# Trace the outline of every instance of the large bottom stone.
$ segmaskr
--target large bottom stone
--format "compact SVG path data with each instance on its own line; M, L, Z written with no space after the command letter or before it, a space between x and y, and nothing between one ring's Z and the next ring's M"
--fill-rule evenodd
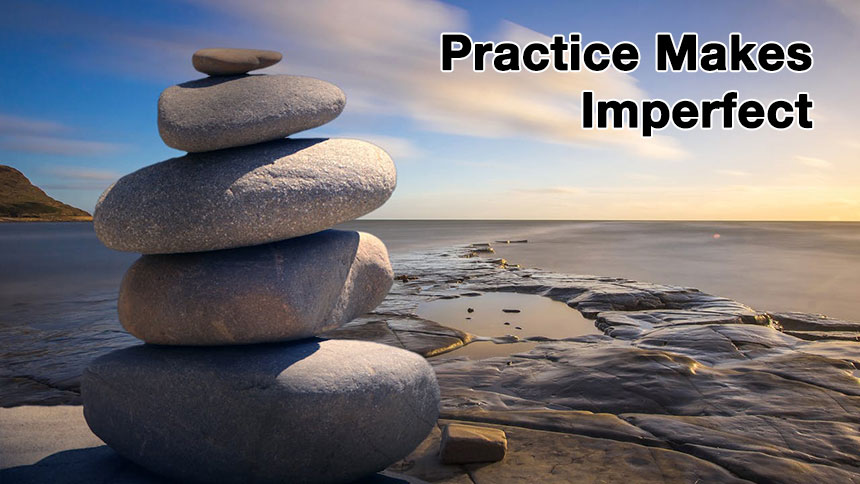
M85 419L94 433L122 455L152 471L184 482L345 482L381 470L409 454L431 431L438 415L439 391L433 370L423 358L411 352L369 342L338 340L310 340L291 344L209 348L165 347L142 345L112 352L95 360L85 371L82 383Z
M118 304L120 323L133 335L149 343L176 345L225 345L284 341L311 337L336 328L376 307L384 298L392 285L393 273L384 244L377 237L361 232L329 230L315 234L259 246L200 253L143 256L129 269L122 282Z

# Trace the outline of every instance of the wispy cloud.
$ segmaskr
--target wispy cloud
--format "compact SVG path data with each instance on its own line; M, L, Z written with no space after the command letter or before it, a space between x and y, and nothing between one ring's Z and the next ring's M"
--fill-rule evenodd
M382 147L394 160L401 161L417 158L424 155L424 151L413 142L407 138L369 133L357 133L349 132L347 133L338 133L337 137L344 138L354 138L368 141Z
M625 177L632 180L648 182L652 182L660 180L659 176L655 174L634 172L624 174Z
M49 166L41 170L42 175L47 176L50 181L40 184L43 189L50 190L88 190L103 191L113 182L122 176L116 172L85 167L75 166Z
M744 177L749 177L751 174L748 172L742 170L726 169L715 169L715 173L722 175L739 178Z
M0 136L5 135L38 135L51 134L68 131L68 127L62 124L51 121L28 118L17 116L7 115L0 113Z
M796 161L807 167L818 169L828 169L832 167L832 163L826 160L818 158L797 155L794 157Z
M23 152L70 156L83 155L98 155L116 152L120 149L120 145L110 143L41 136L15 136L0 139L0 149Z
M269 71L313 76L335 82L348 93L347 112L390 115L408 119L427 131L486 138L521 138L556 143L614 147L653 159L677 159L687 155L677 141L667 136L642 137L634 130L583 130L580 126L580 91L592 89L599 98L647 98L633 76L611 70L602 73L546 71L538 75L528 72L499 74L495 72L474 73L467 65L458 66L452 74L439 72L439 34L448 31L470 31L467 12L436 0L335 0L299 1L189 0L201 8L223 13L231 22L213 30L178 29L170 25L126 25L119 22L100 22L97 28L81 31L80 24L95 23L98 19L76 19L75 35L103 36L100 66L178 82L177 75L191 75L189 57L195 49L209 45L260 46L284 51L285 60ZM548 41L547 36L511 22L503 22L494 36L478 40Z
M522 219L534 218L535 212L547 219L583 220L632 219L650 220L659 219L704 220L858 220L860 185L834 186L830 184L780 185L684 186L667 184L662 186L621 187L613 186L572 188L570 196L559 195L547 190L500 190L476 193L469 190L394 194L399 200L397 204L387 204L374 213L374 218L437 217L485 219L503 218Z
M45 173L50 175L77 180L112 182L118 179L121 175L116 172L103 170L99 170L85 167L66 167L55 166L44 169Z
M822 0L827 4L839 11L849 19L858 24L860 24L860 3L856 0Z
M425 129L443 133L493 138L526 138L550 142L620 147L644 157L670 159L685 156L678 143L667 137L644 139L635 131L593 131L581 129L580 91L587 89L604 98L646 97L632 76L614 71L563 73L547 71L537 75L527 72L501 74L493 71L474 73L468 65L459 66L451 73L441 73L439 67L439 33L447 31L469 31L469 19L464 11L433 0L410 0L391 2L386 0L291 2L269 0L252 4L236 0L199 0L202 4L219 8L230 15L248 18L260 27L260 35L276 45L283 45L288 61L273 70L294 73L304 72L342 84L351 97L346 109L370 108L373 112L395 113L412 119ZM513 40L523 45L531 41L548 41L550 37L511 22L503 22L490 40ZM360 101L351 107L352 99Z
M0 149L21 152L71 156L80 155L97 155L115 152L121 149L122 145L114 143L77 139L68 136L74 131L71 127L53 121L0 114Z
M576 196L585 194L587 192L580 187L558 186L556 187L523 189L516 189L512 190L513 193L535 195L572 195Z

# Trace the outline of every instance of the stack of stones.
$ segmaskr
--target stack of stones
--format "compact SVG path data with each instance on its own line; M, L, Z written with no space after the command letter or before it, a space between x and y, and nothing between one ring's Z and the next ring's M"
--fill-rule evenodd
M384 150L363 141L346 139L283 139L291 134L327 123L339 115L346 102L342 90L318 79L285 75L247 75L248 71L278 63L280 53L237 49L205 49L194 54L193 65L210 77L170 87L161 94L158 107L158 126L165 144L190 153L143 168L120 179L101 196L93 218L97 235L109 248L145 254L130 267L119 290L119 319L125 329L148 344L112 352L92 362L81 381L85 417L92 431L120 454L154 472L184 482L345 482L376 472L405 457L433 429L438 413L439 391L432 368L418 354L371 342L319 339L314 336L338 327L378 305L390 289L394 277L383 242L367 233L327 229L376 209L388 199L396 184L395 166Z

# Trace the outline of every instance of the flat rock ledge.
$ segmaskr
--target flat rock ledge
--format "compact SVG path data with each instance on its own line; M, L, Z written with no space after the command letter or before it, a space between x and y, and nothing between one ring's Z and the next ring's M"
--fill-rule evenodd
M508 437L508 455L499 463L448 466L438 463L440 431L434 432L417 451L390 469L430 482L572 482L586 475L609 481L654 482L860 482L860 385L856 376L860 365L860 324L811 314L757 311L736 301L684 287L644 283L620 278L566 275L520 268L502 259L468 257L468 249L459 254L437 253L448 269L441 274L425 253L395 260L396 280L387 300L371 314L330 334L337 337L366 336L407 348L417 340L437 341L440 348L452 341L414 316L418 301L492 291L537 294L564 302L591 318L604 335L552 340L532 338L540 343L530 351L517 352L513 343L511 356L476 360L456 357L456 350L441 358L431 358L442 393L441 427L450 422L474 422L504 430ZM466 334L462 344L486 338Z
M565 275L521 268L497 258L466 257L469 249L447 249L391 257L396 276L393 288L380 307L326 336L377 341L431 356L441 391L441 419L439 425L415 452L387 470L391 482L489 483L496 482L572 482L587 476L606 481L655 482L860 482L860 346L852 339L860 334L860 324L807 314L757 311L741 303L684 287L643 283L619 278ZM415 312L420 302L488 291L536 294L562 301L591 318L605 334L556 340L533 338L537 345L519 352L514 342L509 356L477 360L458 357L456 349L484 338L418 318ZM442 426L452 422L473 423L505 431L509 446L504 461L489 464L441 465L438 454ZM15 376L58 387L54 394L45 389L38 397L54 402L73 403L77 389L73 374L88 362L71 355L61 378L55 375L57 360L51 367L35 365L17 368ZM103 334L101 343L116 346L135 344L133 338ZM31 404L24 396L14 401Z

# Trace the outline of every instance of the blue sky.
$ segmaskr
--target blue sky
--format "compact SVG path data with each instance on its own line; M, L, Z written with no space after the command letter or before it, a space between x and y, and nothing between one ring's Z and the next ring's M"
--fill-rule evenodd
M190 56L198 48L217 46L264 48L283 51L285 61L263 72L308 75L334 82L348 94L345 112L332 123L296 136L347 136L371 140L389 151L398 164L399 186L391 200L370 218L702 219L860 220L860 124L853 113L860 111L856 87L860 66L860 3L852 0L777 0L708 2L666 1L536 2L391 0L314 2L209 0L126 2L104 1L5 1L0 26L0 62L5 67L0 86L0 162L17 167L54 197L91 211L100 193L116 178L146 165L182 154L163 145L155 127L158 94L169 85L200 77L191 67ZM579 130L579 92L593 88L599 97L712 99L731 89L739 89L742 98L793 99L798 91L808 91L815 102L813 131L680 131L669 129L646 141L633 131L611 131L597 135ZM642 51L642 65L632 74L553 73L504 75L490 72L476 74L458 65L452 75L438 72L439 32L466 31L476 40L528 40L581 31L584 41L634 41ZM656 73L653 68L653 38L658 31L698 32L702 41L725 41L736 30L752 41L808 41L814 48L815 67L807 73Z

